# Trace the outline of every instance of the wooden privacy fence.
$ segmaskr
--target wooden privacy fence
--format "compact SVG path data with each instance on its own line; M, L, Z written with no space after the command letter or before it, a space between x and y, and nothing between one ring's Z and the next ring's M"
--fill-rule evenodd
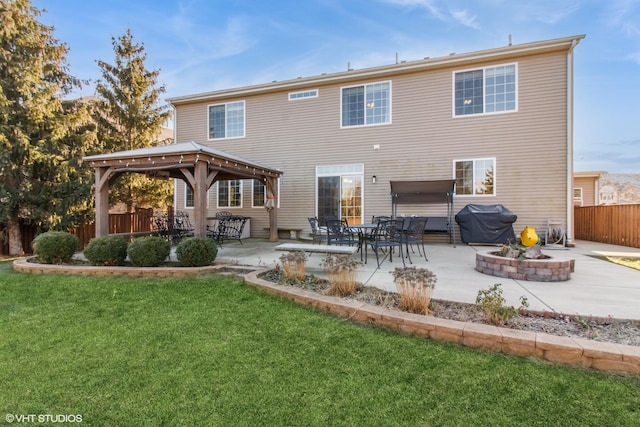
M574 233L576 239L640 248L640 204L633 205L622 205L600 206L574 207Z
M153 209L138 209L133 213L109 214L109 234L123 233L146 232L153 231L154 223L153 224L154 214ZM79 249L83 249L91 239L95 237L95 223L92 222L69 231L79 238Z
M153 221L154 209L136 209L135 213L109 214L109 234L119 233L148 232L152 231L154 226ZM68 231L79 238L79 249L82 250L95 235L95 224L91 222ZM37 233L37 227L31 224L27 224L22 219L20 220L22 243L25 253L33 253L31 244ZM8 240L3 233L4 229L0 223L0 255L9 255L9 244Z

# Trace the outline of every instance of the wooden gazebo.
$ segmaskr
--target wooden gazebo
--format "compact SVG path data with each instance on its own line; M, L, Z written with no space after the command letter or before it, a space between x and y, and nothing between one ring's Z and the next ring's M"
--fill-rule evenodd
M250 179L258 179L264 183L266 187L270 229L270 241L278 241L277 220L277 180L282 175L281 171L260 165L222 151L193 142L180 143L84 157L83 160L91 163L95 170L95 209L96 237L108 235L109 185L120 175L126 173L142 173L152 176L181 179L192 189L194 197L194 235L198 237L206 237L207 199L207 191L217 180Z

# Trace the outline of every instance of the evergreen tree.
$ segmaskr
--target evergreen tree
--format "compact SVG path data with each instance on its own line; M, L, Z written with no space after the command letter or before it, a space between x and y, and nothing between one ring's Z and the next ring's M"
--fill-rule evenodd
M125 34L118 38L111 38L115 54L115 65L98 60L98 64L102 71L102 79L97 83L96 92L98 97L96 118L99 136L108 151L123 151L149 147L160 144L173 142L171 140L159 141L163 125L167 122L171 113L167 106L158 106L160 95L166 91L164 86L157 86L159 70L149 71L145 68L146 55L143 44L134 43L132 32L128 29ZM110 200L112 204L119 202L124 203L130 213L134 207L155 207L166 208L173 200L173 181L150 178L140 174L131 173L122 175L110 186Z
M81 82L69 74L66 59L68 47L54 38L54 29L38 22L41 11L32 6L29 0L0 0L0 221L6 228L5 238L9 239L10 253L16 255L25 252L21 242L20 219L24 220L45 229L69 225L91 213L86 204L93 175L89 165L81 166L78 161L83 155L94 154L88 150L98 148L95 143L95 133L90 124L87 106L79 103L63 103L63 98L80 86Z

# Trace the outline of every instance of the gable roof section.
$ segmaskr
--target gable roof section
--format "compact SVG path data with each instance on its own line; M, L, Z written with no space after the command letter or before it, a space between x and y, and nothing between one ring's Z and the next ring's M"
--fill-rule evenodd
M357 70L353 70L316 76L242 87L169 98L168 102L175 106L185 104L218 100L288 90L295 90L316 85L335 83L344 83L365 78L387 78L391 76L450 67L468 65L490 61L507 60L521 56L560 51L570 52L586 35L576 35L568 37L536 42L514 45L462 54L452 54L445 57L431 58Z

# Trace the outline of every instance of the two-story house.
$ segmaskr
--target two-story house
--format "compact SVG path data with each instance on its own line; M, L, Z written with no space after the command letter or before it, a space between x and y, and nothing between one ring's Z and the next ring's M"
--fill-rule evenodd
M175 111L175 141L192 141L276 168L284 173L279 182L278 225L308 230L307 217L337 215L353 223L369 222L373 215L388 215L391 211L390 181L422 181L455 180L454 208L456 212L468 204L501 204L517 214L516 233L526 226L545 227L549 218L564 219L571 239L573 196L573 51L583 35L381 66L170 98ZM251 217L251 236L267 237L269 224L264 185L255 179L216 182L208 192L208 214L223 210ZM401 205L398 215L446 216L445 204ZM178 180L175 191L175 209L189 212L194 202L190 187Z

